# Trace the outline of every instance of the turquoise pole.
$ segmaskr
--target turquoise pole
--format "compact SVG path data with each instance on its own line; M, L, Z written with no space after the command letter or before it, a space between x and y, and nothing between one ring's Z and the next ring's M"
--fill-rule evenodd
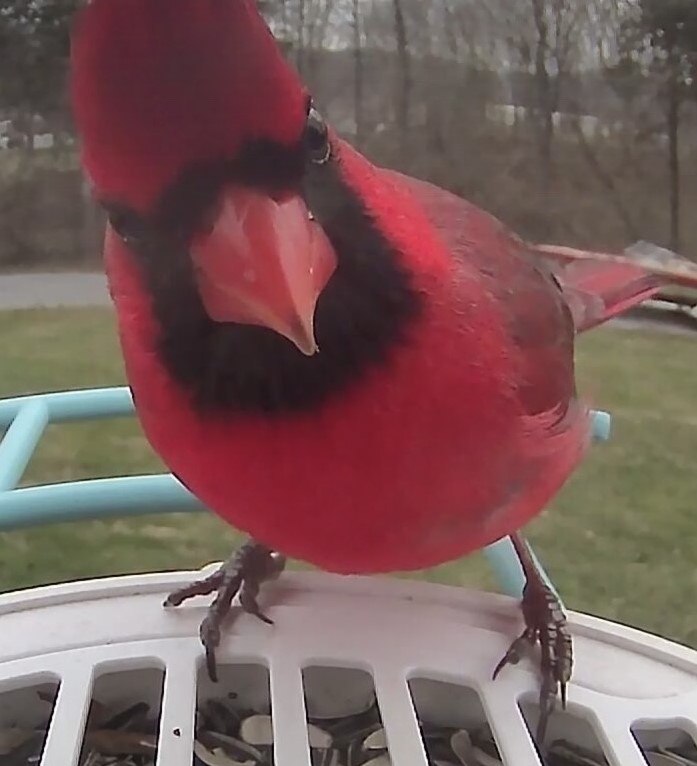
M154 475L115 477L22 488L12 492L0 493L0 531L63 522L100 519L121 516L134 516L163 513L179 513L205 509L171 474Z
M15 488L19 482L49 421L49 413L45 403L37 399L26 403L19 411L9 426L4 437L0 443L0 493L4 493Z
M26 405L39 401L47 407L51 423L56 423L133 415L134 409L131 394L128 386L110 388L75 390L37 394L0 400L0 428L8 426Z

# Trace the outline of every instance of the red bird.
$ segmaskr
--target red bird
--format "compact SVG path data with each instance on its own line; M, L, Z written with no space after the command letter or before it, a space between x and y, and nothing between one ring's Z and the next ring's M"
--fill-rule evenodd
M72 53L72 93L86 171L109 218L105 255L129 383L144 432L170 469L205 505L252 538L215 576L169 598L176 605L193 593L219 592L201 631L212 672L221 619L238 589L245 608L262 617L255 598L260 582L279 573L288 555L338 573L376 573L432 567L512 534L528 580L522 603L527 629L503 661L514 659L521 641L541 642L544 710L570 678L571 652L562 612L515 532L542 510L578 465L590 440L590 413L575 393L574 334L649 296L657 285L636 267L599 264L556 277L494 218L444 190L374 165L337 137L280 51L252 0L91 0L76 24Z

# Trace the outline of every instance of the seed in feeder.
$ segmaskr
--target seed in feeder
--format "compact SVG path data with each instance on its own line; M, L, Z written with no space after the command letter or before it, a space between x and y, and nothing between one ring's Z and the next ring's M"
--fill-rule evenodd
M500 754L492 733L490 727L487 725L471 733L472 744L487 755L500 761Z
M42 749L45 738L45 730L26 739L15 749L10 752L8 756L3 756L2 762L4 766L28 766L39 762Z
M391 760L388 754L384 754L365 762L361 766L392 766Z
M664 748L659 745L657 752L672 758L683 766L697 766L697 750L694 746L692 750L694 754L694 758L676 752L672 749Z
M660 747L658 752L647 752L644 754L649 766L694 766L694 761L661 748Z
M346 750L347 766L360 766L365 759L365 752L363 748L363 744L361 739L355 739L347 744Z
M453 733L453 729L440 729L437 735L432 731L424 731L423 740L427 756L430 761L439 761L456 764L459 764L459 760L452 750L450 742Z
M30 730L15 728L0 731L0 755L7 755L24 743L33 736L33 732Z
M199 733L198 739L209 749L212 750L219 748L232 759L239 762L244 762L250 759L255 762L260 762L264 761L264 755L259 749L243 741L218 732L210 731Z
M500 759L490 755L476 746L473 750L474 758L477 766L502 766L502 762Z
M550 760L561 763L565 766L569 764L573 766L607 766L607 762L603 755L599 756L592 751L569 742L562 740L557 740L551 743L548 751Z
M232 709L218 700L213 699L208 701L201 712L202 716L206 719L206 723L213 729L222 733L234 736L238 734L241 721L244 716L239 709ZM254 711L249 711L250 714Z
M211 751L198 741L194 743L194 753L199 760L206 766L256 766L254 760L242 761L235 760L229 757L221 748L216 748Z
M311 762L312 766L342 766L340 750L334 749L311 749Z
M310 723L322 720L322 728L331 734L334 740L334 746L340 749L346 747L354 740L362 740L377 729L381 728L380 716L376 705L365 711L354 715L331 719L310 719Z
M384 728L379 728L370 734L364 739L363 744L364 749L369 750L387 750L387 743L386 732Z
M107 729L120 729L133 727L135 723L144 723L151 708L147 703L139 702L132 705L100 724L98 728Z
M89 748L105 755L147 755L156 751L157 747L157 742L154 736L143 735L137 732L99 730L97 731L88 731L85 736L85 742Z
M197 714L196 741L194 745L194 766L268 766L273 763L271 750L273 743L271 719L263 710L252 711L237 702L228 706L217 699L203 703ZM138 702L125 709L97 703L96 715L91 715L79 764L83 766L154 766L158 723L156 717L145 718L147 705L143 702ZM385 731L374 703L370 708L351 715L327 717L318 716L309 722L308 733L312 766L391 766ZM429 766L502 766L495 741L488 725L468 731L435 725L420 721ZM12 727L0 730L0 766L38 766L45 739L49 716L48 710L35 729ZM550 766L609 766L602 753L562 740L550 744L545 762ZM644 753L648 766L697 766L697 750L692 742L672 748L657 747ZM182 736L182 730L172 729L174 736Z
M459 730L452 734L449 741L451 750L455 755L460 763L464 766L476 766L477 760L469 733L464 730Z
M309 720L337 720L365 714L377 709L377 703L374 691L369 691L363 699L336 699L336 689L322 689L315 690L315 697L306 697L306 707Z
M260 746L269 746L273 745L273 730L271 717L266 715L254 715L245 719L242 723L240 729L240 738L249 744Z
M328 733L319 727L313 724L308 724L308 739L310 747L318 749L327 749L331 747L333 743L333 737Z

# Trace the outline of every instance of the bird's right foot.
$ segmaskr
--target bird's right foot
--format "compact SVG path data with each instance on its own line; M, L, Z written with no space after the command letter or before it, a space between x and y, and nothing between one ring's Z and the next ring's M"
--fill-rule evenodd
M200 627L200 637L205 650L208 673L212 681L218 681L215 652L220 643L222 622L230 611L233 598L238 595L242 610L255 616L267 624L273 624L271 619L261 612L257 599L262 584L266 581L277 579L285 568L286 560L284 556L253 540L249 540L243 545L217 570L211 575L178 590L169 595L164 603L165 607L175 607L192 597L217 592L216 598L211 605Z

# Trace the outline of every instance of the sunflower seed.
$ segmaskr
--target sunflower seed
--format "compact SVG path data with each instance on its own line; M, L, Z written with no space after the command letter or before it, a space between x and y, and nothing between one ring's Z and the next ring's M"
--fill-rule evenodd
M200 714L205 719L207 727L225 734L237 737L242 720L250 715L252 715L257 711L243 711L234 707L230 707L219 700L211 699L203 705Z
M311 760L312 766L343 766L340 752L336 749L311 749Z
M677 752L673 749L664 748L659 746L657 750L658 753L669 757L682 766L697 766L697 761L693 759L697 757L697 750L695 748L694 757L692 758Z
M307 734L312 766L391 766L387 737L374 696L362 698L359 705L340 699L323 711L319 704L330 697L327 687L309 708L313 714L308 720ZM210 699L200 704L196 713L192 766L273 766L273 726L269 710L254 710L244 706L242 699L228 696L221 699ZM94 700L91 706L78 766L155 766L159 720L144 700L120 707ZM489 725L467 729L434 725L422 720L420 727L429 766L502 766L501 758ZM0 765L5 766L39 766L51 712L48 704L36 727L8 726L0 729ZM601 753L564 740L556 740L546 749L545 766L609 766ZM697 746L686 738L678 745L667 748L659 746L644 750L647 766L697 766ZM165 736L182 736L183 729L176 728Z
M318 726L313 724L308 724L308 739L310 747L314 749L326 749L331 748L333 741L333 736Z
M331 719L309 719L310 724L320 724L323 729L333 736L334 746L340 749L348 747L352 742L358 739L363 739L381 727L380 717L376 702L367 710L354 715Z
M40 733L35 735L33 734L29 739L25 740L2 759L3 766L32 766L39 762L45 738L45 733Z
M148 704L143 702L138 702L118 713L102 723L98 728L109 729L118 729L133 728L138 724L142 724L146 721L150 708Z
M549 747L548 754L551 766L558 764L561 766L607 766L607 761L603 755L600 755L589 749L561 740L555 740Z
M99 730L85 733L85 742L90 748L104 755L113 755L117 756L128 755L145 755L154 754L157 749L156 737L144 735L134 732Z
M464 730L457 730L450 738L449 743L452 751L463 766L477 766L477 760L469 733Z
M374 731L363 740L363 748L366 750L387 750L387 742L386 733L384 728L379 728Z
M273 744L273 735L272 720L270 716L264 715L254 715L245 719L241 724L239 733L242 740L251 745L269 746Z
M256 762L264 762L264 755L262 751L256 747L243 741L218 732L209 731L199 733L198 740L203 742L206 746L212 750L218 748L222 750L231 758L237 761L243 762L250 759Z
M244 761L236 760L227 755L221 748L215 748L210 750L203 745L197 740L194 744L194 755L206 766L255 766L255 760L250 760Z
M0 755L7 755L23 744L34 735L34 731L17 728L0 730Z
M500 758L492 756L479 748L473 747L473 753L475 762L475 766L502 766L502 762Z
M644 754L649 766L690 766L691 761L676 754L659 748L659 752L645 752Z
M376 705L375 693L372 681L368 675L360 682L360 692L353 688L348 695L344 684L345 673L344 669L308 667L303 673L306 687L306 708L310 719L324 720L345 717L351 717L368 711Z
M450 748L463 766L478 766L472 745L472 739L467 731L461 729L453 734L450 738Z
M386 753L363 763L362 766L392 766L390 757Z

